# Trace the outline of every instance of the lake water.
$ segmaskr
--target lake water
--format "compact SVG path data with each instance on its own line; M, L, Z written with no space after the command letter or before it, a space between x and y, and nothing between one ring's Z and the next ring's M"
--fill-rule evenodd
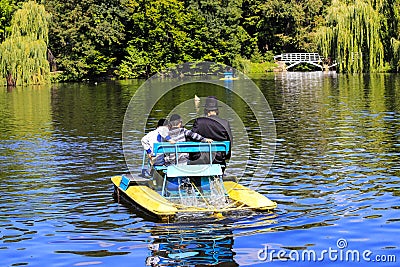
M267 163L252 172L251 163L254 158L262 157L260 147L243 144L241 134L235 134L235 152L238 159L244 154L248 164L242 182L257 186L257 190L279 204L274 213L255 213L228 218L188 218L172 223L160 223L140 214L135 207L115 202L112 196L111 176L127 172L121 141L123 119L130 100L143 81L138 80L92 84L63 84L0 90L0 231L0 266L280 266L287 264L298 266L342 265L351 266L399 266L400 258L400 106L400 76L385 74L356 76L317 72L272 74L252 78L270 104L275 123L276 131L274 160L270 169ZM200 96L215 95L229 105L241 119L247 131L247 139L257 141L250 109L230 91L204 84L179 87L159 101L150 115L147 125L151 129L159 117L166 116L173 106L191 98L196 94ZM241 171L238 162L232 162L230 172L235 175ZM240 81L235 81L228 86L240 90ZM195 117L202 112L200 107L190 113Z

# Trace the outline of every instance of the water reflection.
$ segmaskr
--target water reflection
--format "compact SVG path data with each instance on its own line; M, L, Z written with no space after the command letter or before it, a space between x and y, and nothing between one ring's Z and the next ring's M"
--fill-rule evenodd
M109 177L127 171L121 148L121 125L126 108L140 81L113 82L96 86L88 84L61 84L54 87L28 87L0 91L0 194L1 266L24 265L40 266L125 265L144 266L151 257L162 266L214 265L281 266L282 262L259 262L256 252L267 244L274 248L312 248L320 251L334 246L337 238L345 238L349 244L349 249L370 250L377 254L399 254L400 242L396 240L400 219L400 76L388 74L364 75L343 75L316 73L259 76L254 80L268 100L274 115L277 133L275 160L269 173L262 167L257 169L252 182L260 184L258 191L279 203L275 214L252 214L223 221L199 224L194 221L163 225L152 221L126 206L113 202ZM192 100L195 94L201 97L210 95L209 86L189 85L176 91L158 103L147 125L150 129L158 118L170 110L175 96L178 101ZM234 95L212 88L212 93L235 110L245 123L251 140L257 141L257 129L248 107ZM235 136L237 153L248 153L248 148L240 143L241 136ZM234 90L247 91L238 82L233 81ZM202 113L202 102L198 109L187 110L194 114ZM261 150L255 145L250 159ZM336 266L337 262L324 262L323 265Z
M51 98L51 91L50 84L46 86L30 86L22 88L15 88L11 91L0 95L0 118L2 123L0 125L0 140L9 139L20 139L18 138L28 139L33 136L45 138L49 137L52 129L51 110L50 100Z
M158 225L150 230L151 236L151 242L147 245L151 255L146 258L146 266L239 266L234 260L235 254L232 249L234 241L232 231L223 225L209 226L204 225ZM194 228L200 228L197 230Z
M280 208L285 215L280 221L282 225L276 228L285 231L293 227L290 222L284 222L288 217L299 222L306 213L307 218L301 225L306 228L324 227L330 229L343 229L342 235L364 235L359 232L367 229L370 234L372 230L377 238L383 238L385 234L375 227L376 224L388 224L400 216L399 212L395 209L400 181L398 165L400 153L399 125L400 111L398 104L399 87L393 87L399 80L397 76L385 75L329 76L297 73L277 76L275 80L276 90L282 92L276 96L274 105L278 139L277 152L269 181L269 188L263 187L262 192L270 194L271 198L279 199ZM329 236L336 236L332 231ZM355 246L365 247L359 243ZM304 238L304 245L308 241Z

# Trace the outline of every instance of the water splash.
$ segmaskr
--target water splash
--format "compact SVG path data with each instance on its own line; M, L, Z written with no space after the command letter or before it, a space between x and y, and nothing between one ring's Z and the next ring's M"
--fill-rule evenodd
M196 194L194 186L191 182L189 178L181 178L183 179L179 179L179 186L178 188L180 200L180 204L187 206L198 206L197 194Z
M192 207L214 209L221 209L226 207L232 204L232 203L226 195L225 189L223 185L222 179L217 177L213 177L209 179L209 189L198 187L188 178L180 178L179 180L178 193L179 197L172 200L176 203L183 206Z
M229 203L228 199L226 196L224 187L223 183L221 179L215 177L210 179L210 195L208 199L208 202L213 206L220 209L226 207Z

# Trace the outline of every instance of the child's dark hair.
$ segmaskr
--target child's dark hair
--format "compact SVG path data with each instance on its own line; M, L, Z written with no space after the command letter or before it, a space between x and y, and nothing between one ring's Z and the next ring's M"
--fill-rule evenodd
M157 127L163 126L167 126L169 122L168 121L168 120L163 118L159 120L157 124Z
M169 122L169 127L172 128L170 127L175 127L179 125L180 122L181 124L182 120L180 116L181 115L176 114L172 114L174 115L171 115Z

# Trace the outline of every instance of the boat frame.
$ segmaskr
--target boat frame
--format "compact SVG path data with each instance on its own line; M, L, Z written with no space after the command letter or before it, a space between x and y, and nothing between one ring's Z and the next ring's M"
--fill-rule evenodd
M111 179L114 186L114 195L118 200L122 199L126 199L138 205L146 211L155 216L162 221L172 221L176 215L184 213L202 213L218 215L223 215L231 212L248 210L265 211L270 211L276 208L277 204L261 194L255 191L237 183L235 179L230 179L224 175L220 164L211 164L213 163L194 165L173 164L168 166L162 165L152 165L144 152L142 166L142 174L137 176L126 174L112 177ZM213 158L213 154L217 152L223 152L228 153L230 146L230 141L222 141L220 142L205 143L193 142L180 142L172 144L167 142L154 143L154 149L153 156L162 156L166 154L174 153L177 160L180 153L208 153L209 160ZM206 196L210 197L211 188L213 185L220 186L213 189L218 191L225 199L229 199L230 203L221 207L217 207L208 203ZM177 198L184 199L186 197L202 202L204 206L190 205L185 205L176 201ZM189 190L192 194L182 197L182 190Z

